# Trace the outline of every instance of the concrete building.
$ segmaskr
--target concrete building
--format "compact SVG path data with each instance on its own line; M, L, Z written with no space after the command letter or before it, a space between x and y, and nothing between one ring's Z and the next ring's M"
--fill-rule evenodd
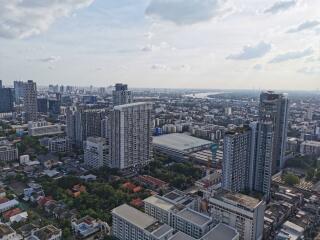
M112 235L120 240L156 240L165 240L170 238L173 234L174 229L166 224L161 223L154 218L134 208L124 204L112 210Z
M238 193L234 193L224 190L222 190L212 195L209 199L208 210L212 217L217 220L234 228L239 232L240 239L245 240L260 240L263 238L264 216L265 206L265 202L255 198L245 195Z
M59 229L52 225L48 225L46 226L41 228L37 230L33 231L30 238L27 239L31 240L58 240L62 239L62 233L61 229Z
M50 138L48 141L48 148L50 152L58 152L62 153L70 151L72 147L70 141L68 137L53 137L55 138Z
M126 169L132 169L139 168L149 163L152 158L152 103L147 103L142 102L138 103L134 103L116 106L110 114L108 121L108 129L107 133L110 144L110 156L109 165L111 168Z
M98 137L96 138L92 137L88 137L84 149L84 161L86 165L92 168L100 168L104 166L107 166L108 154L108 147L106 143L106 139L104 138Z
M9 210L14 207L19 205L19 202L17 200L13 199L14 200L10 200L6 202L0 204L0 213L7 212L5 211Z
M262 92L260 96L259 117L259 122L267 122L271 121L273 125L274 133L274 137L272 153L273 157L272 158L272 172L275 173L279 171L283 168L284 164L284 159L286 148L287 135L288 121L288 114L289 102L288 98L286 94L278 94L269 90L268 92Z
M192 154L203 150L207 150L211 151L211 147L214 145L213 142L194 137L184 134L178 133L169 134L153 137L153 147L154 151L161 155L165 155L176 160L181 161L188 161Z
M102 237L107 236L110 230L110 228L107 223L100 221L102 220L95 219L89 216L85 216L85 217L78 219L72 219L71 222L71 227L76 237L76 239L91 240L102 238Z
M119 83L115 85L115 91L114 89L112 93L113 95L113 105L116 106L121 105L128 104L133 102L133 97L132 92L128 90L128 86L124 84Z
M17 234L15 230L13 229L8 225L1 223L0 224L0 240L19 240L23 239L21 235Z
M57 124L52 124L51 126L48 122L44 121L35 122L29 121L28 124L28 134L31 136L45 136L52 135L63 134L63 132L61 129L61 125Z
M14 102L13 89L9 88L2 88L1 86L0 91L0 113L6 113L13 112L14 110Z
M224 148L222 166L222 187L227 190L235 192L238 192L251 189L250 182L250 176L251 172L249 167L251 163L252 133L251 128L247 127L240 127L226 133L224 139Z
M0 163L4 163L13 161L18 160L18 149L12 145L10 144L6 144L4 145L0 143Z
M145 213L155 218L161 222L167 224L175 229L185 233L197 239L198 239L208 232L210 229L216 225L216 222L212 220L212 218L208 216L196 211L185 205L177 202L174 200L169 199L166 197L175 196L175 191L168 194L170 195L160 196L152 196L144 200ZM192 199L188 199L187 203L192 205ZM185 202L184 200L180 202Z
M36 83L31 80L29 80L25 83L24 84L24 97L23 101L24 105L25 117L26 122L31 121L36 121L37 119L37 111L38 113L37 106L37 88Z
M300 153L303 155L313 155L320 156L320 142L316 141L305 141L300 144Z

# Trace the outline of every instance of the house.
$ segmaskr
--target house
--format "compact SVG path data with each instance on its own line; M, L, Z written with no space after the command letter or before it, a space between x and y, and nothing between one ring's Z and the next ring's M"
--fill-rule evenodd
M85 186L81 184L76 184L78 185L75 185L71 188L73 189L68 189L67 191L69 195L75 198L80 196L81 193L85 193L86 192L86 188Z
M39 229L32 232L30 237L26 239L31 240L58 240L62 239L62 233L61 229L59 229L52 225L48 225L44 227Z
M2 213L13 208L14 208L14 207L19 205L19 202L17 200L13 199L14 200L10 200L4 203L0 204L0 213Z
M21 235L17 234L15 230L14 230L9 226L5 224L0 223L0 239L3 240L19 240L23 239Z
M74 233L76 239L91 240L97 239L101 239L102 237L107 236L110 232L110 228L108 224L98 219L95 219L89 216L86 216L80 219L73 219L71 222L71 226Z

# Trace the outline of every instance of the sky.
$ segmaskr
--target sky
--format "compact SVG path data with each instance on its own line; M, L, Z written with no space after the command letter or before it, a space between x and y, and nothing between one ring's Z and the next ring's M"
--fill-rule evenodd
M118 82L127 83L131 87L160 88L242 89L313 90L320 89L320 0L314 0L9 0L0 0L0 77L6 85L12 85L13 80L25 80L32 79L40 85L59 84L77 86L92 86L106 87Z

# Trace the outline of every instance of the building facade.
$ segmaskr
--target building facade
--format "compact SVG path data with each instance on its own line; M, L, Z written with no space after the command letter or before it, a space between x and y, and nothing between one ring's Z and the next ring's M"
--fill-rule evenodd
M113 105L115 106L132 103L133 101L133 97L132 92L128 90L128 86L125 84L121 84L119 83L115 85L115 90L113 90Z
M14 102L13 89L9 88L4 88L0 87L0 113L6 113L13 112L14 110Z
M284 165L284 159L286 148L287 135L288 121L288 112L289 102L288 98L286 94L280 94L269 91L267 92L262 92L260 96L259 117L260 122L267 122L271 121L273 125L274 136L272 154L272 173L275 173L281 170Z
M96 138L92 137L88 137L84 149L84 161L87 166L96 169L96 168L100 168L104 166L107 166L108 154L108 147L106 143L106 139L104 138L98 137Z
M0 145L0 163L6 162L10 162L13 161L18 160L18 149L12 145Z
M151 161L152 157L152 103L142 103L135 103L116 106L110 114L109 116L108 133L108 137L110 144L110 158L109 165L111 168L126 169L140 167L145 165Z
M37 111L38 113L37 106L37 88L36 83L31 80L29 80L25 83L24 84L24 102L25 118L26 122L31 121L36 121L37 119Z

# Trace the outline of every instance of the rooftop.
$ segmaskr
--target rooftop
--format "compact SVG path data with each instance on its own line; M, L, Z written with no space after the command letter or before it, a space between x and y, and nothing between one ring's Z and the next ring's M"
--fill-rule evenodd
M239 193L233 193L225 190L221 190L223 191L218 192L213 198L232 204L234 204L235 203L248 208L252 209L257 207L257 206L261 201L260 199L254 198L250 196Z
M144 202L149 203L158 207L159 208L163 209L164 210L169 210L175 206L171 203L165 200L158 196L152 196L150 197L149 197L145 199L144 198Z
M14 230L9 226L5 224L0 224L0 237L2 240L2 236L3 237L14 232Z
M212 229L205 235L202 238L202 240L209 240L213 239L226 240L231 240L236 239L237 235L238 237L238 232L233 228L232 228L229 226L222 223L220 223L217 225Z
M164 235L168 233L169 232L173 231L173 228L166 224L164 224L162 225L155 230L152 234L157 237L159 238Z
M175 234L170 238L168 239L171 240L196 240L196 239L182 232L178 232Z
M33 235L34 235L41 240L46 240L51 238L52 236L57 235L61 233L61 230L52 225L48 225L44 227L36 231L35 231Z
M132 107L136 106L151 105L153 104L149 102L134 102L136 103L131 103L120 105L114 107L115 110L122 110L124 108Z
M142 229L145 229L153 224L157 222L157 220L150 216L126 204L124 204L112 210L112 213L128 221L132 224Z
M191 148L194 148L199 147L205 145L212 144L212 142L198 138L190 136L185 134L177 133L173 133L171 134L167 134L159 136L153 137L153 143L159 145L178 150L182 151L187 150Z
M188 208L185 208L177 214L178 216L183 218L197 225L201 226L205 224L209 223L212 221L211 218L202 214L192 210Z

